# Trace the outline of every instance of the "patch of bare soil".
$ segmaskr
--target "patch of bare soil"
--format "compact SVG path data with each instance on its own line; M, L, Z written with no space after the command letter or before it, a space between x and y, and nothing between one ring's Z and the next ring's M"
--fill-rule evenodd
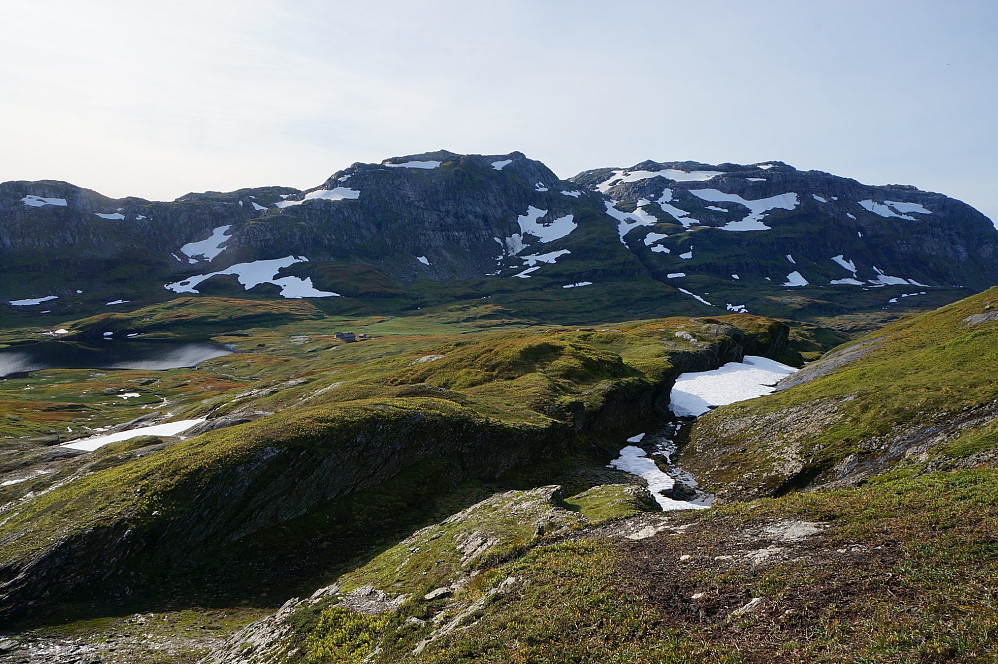
M666 528L654 536L639 540L619 540L625 561L621 568L624 586L658 609L665 626L686 630L694 629L720 652L740 652L748 662L783 662L810 661L824 649L820 645L806 653L794 651L788 644L807 642L827 632L829 621L836 620L843 634L862 627L871 617L871 604L896 601L903 606L903 590L891 573L897 561L897 547L886 543L833 543L824 534L825 524L784 520L761 521L747 525L717 520L695 523L678 533Z

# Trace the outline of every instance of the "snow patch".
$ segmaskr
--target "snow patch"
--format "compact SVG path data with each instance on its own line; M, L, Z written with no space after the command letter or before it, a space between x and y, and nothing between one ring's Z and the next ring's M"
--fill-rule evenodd
M543 183L538 181L535 185L535 191L540 192L546 192L549 190L547 186Z
M796 263L792 256L793 255L787 254L786 257L788 261L792 264L796 265Z
M699 221L689 216L688 212L671 204L673 197L672 189L665 188L662 195L655 203L665 212L676 218L683 227L688 229L693 224L700 224Z
M197 286L202 282L214 276L225 275L235 275L246 291L262 283L270 283L281 287L281 297L296 299L304 297L338 297L337 293L320 291L314 288L310 277L303 279L293 276L277 278L279 271L294 264L308 261L305 257L288 256L280 259L268 259L236 264L224 270L193 276L183 280L165 285L166 289L179 293L198 293Z
M31 298L9 301L9 304L13 306L31 306L53 300L58 299L58 296L51 295L38 298Z
M521 257L524 262L524 265L533 266L538 263L553 264L556 262L559 257L572 253L568 249L563 249L543 254L535 254L523 256Z
M708 306L714 306L710 302L706 300L702 297L682 288L676 289L683 293L692 297L698 301Z
M657 245L652 247L651 246L651 251L657 253L667 253L665 254L671 253L669 248L661 245Z
M254 201L251 201L251 204L255 211L262 211L267 209L267 207L259 204Z
M765 225L762 220L766 213L776 209L793 210L798 206L799 202L797 194L792 192L762 199L752 200L745 199L737 194L728 194L715 189L690 190L690 192L703 200L710 202L727 202L736 203L749 209L750 213L740 220L729 222L719 230L734 231L770 230L769 226Z
M383 162L383 166L395 168L433 169L437 168L441 165L442 161L427 160L425 161L415 160L398 163Z
M885 218L895 217L911 221L916 221L918 220L906 213L931 214L931 211L916 203L912 203L892 201L886 201L882 204L869 199L857 202L861 207L873 213Z
M568 289L587 286L592 285L593 282L585 281L580 282L576 282L571 284L567 284L562 286L563 289Z
M667 278L671 279L676 278L682 278L686 276L686 273L682 272L678 272L674 273L669 273L667 274Z
M27 207L41 207L49 205L52 206L67 206L67 200L62 198L46 197L42 197L34 195L27 195L20 200Z
M845 278L832 280L830 282L831 285L850 285L863 286L864 283L854 278Z
M904 214L908 213L927 214L931 214L931 211L920 204L911 202L885 201L885 203L899 213Z
M843 254L838 255L831 258L831 260L852 273L855 279L857 268L852 260L845 260Z
M428 266L431 264L425 256L419 256L415 258L421 263Z
M579 198L582 192L577 190L573 190L569 191L563 189L560 193L566 196L575 198Z
M361 192L347 187L337 187L331 190L318 190L307 193L302 200L283 200L276 203L278 208L300 205L305 202L311 200L325 200L329 201L350 200L355 200L359 198Z
M684 253L678 255L682 259L688 260L692 259L693 255L693 248L692 245L688 251Z
M106 306L113 306L128 303L131 301L120 299L112 301L106 303Z
M828 200L816 194L812 194L812 197L817 201L821 203L828 203Z
M82 439L69 443L63 444L62 447L85 451L93 451L105 445L141 436L175 436L207 420L204 418L177 421L163 424L136 428L111 434L95 436Z
M613 175L603 182L597 185L597 190L604 194L608 192L611 187L628 182L633 182L656 177L662 177L677 182L706 181L723 174L722 172L712 171L693 171L689 172L676 169L665 169L658 171L649 171L645 170L631 171L622 169L613 171Z
M663 510L696 509L706 509L709 505L683 501L679 501L665 497L660 493L672 489L675 483L673 478L660 470L654 460L647 457L646 451L634 445L630 445L620 449L620 456L611 462L609 466L640 477L645 480L649 491ZM634 436L627 442L639 442L642 437Z
M649 232L644 238L644 243L646 246L650 246L654 244L660 240L667 238L668 236L667 234L654 232Z
M652 226L659 222L654 216L644 211L642 207L650 203L645 198L638 201L634 212L623 212L615 207L616 201L604 201L607 213L618 221L618 232L621 243L626 245L623 238L632 230L640 226Z
M521 234L530 234L538 238L541 243L548 243L566 236L576 229L577 225L574 221L574 215L569 214L544 224L539 220L547 214L547 210L543 210L529 206L526 214L518 216L517 222L521 230Z
M125 216L118 212L113 213L95 213L95 215L101 218L108 220L124 220Z
M748 355L744 357L742 362L730 362L712 371L680 374L671 392L670 408L675 415L682 417L698 417L715 407L762 396L772 392L776 383L784 377L796 372L794 368L764 357Z
M729 311L736 313L748 313L746 305L736 305L727 303L725 308Z
M513 159L506 159L504 160L498 160L491 163L492 168L498 171L500 171L506 166L512 163Z
M787 281L780 285L787 287L800 287L809 285L809 283L799 272L795 271L787 275Z
M231 228L230 224L214 228L211 235L204 240L188 243L182 246L180 250L182 253L192 258L201 257L205 260L210 261L220 254L224 249L224 245L230 237L226 232Z
M868 280L870 284L879 287L890 285L909 285L910 282L906 279L894 276L888 275L885 272L874 265L872 268L877 275L874 279Z

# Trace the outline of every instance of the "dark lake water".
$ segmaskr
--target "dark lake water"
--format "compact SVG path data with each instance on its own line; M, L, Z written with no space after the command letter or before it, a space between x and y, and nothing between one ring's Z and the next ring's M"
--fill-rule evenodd
M206 343L149 342L119 340L93 344L85 344L57 341L48 341L0 350L0 378L48 368L76 368L162 370L183 367L192 367L208 359L233 353L224 347Z

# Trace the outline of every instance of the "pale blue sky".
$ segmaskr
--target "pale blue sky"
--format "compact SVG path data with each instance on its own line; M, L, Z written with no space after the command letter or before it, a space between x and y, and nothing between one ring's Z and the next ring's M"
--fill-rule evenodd
M645 159L750 162L778 159L804 169L820 169L875 184L904 183L962 198L998 221L998 132L994 127L998 97L998 2L841 1L669 2L509 1L288 2L124 2L37 0L0 5L6 38L0 43L0 121L4 127L0 179L62 179L112 195L168 199L190 192L272 184L311 187L350 163L442 148L458 152L504 153L517 149L548 164L561 178L599 166L628 166Z

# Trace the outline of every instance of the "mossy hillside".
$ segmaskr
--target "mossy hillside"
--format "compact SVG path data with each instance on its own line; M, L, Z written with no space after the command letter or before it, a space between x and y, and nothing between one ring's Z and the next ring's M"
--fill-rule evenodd
M27 439L41 445L48 445L90 435L98 430L142 418L164 414L170 410L181 412L199 408L204 400L249 388L252 372L247 368L260 364L241 357L242 377L215 373L208 362L198 370L176 369L161 371L124 370L53 369L34 372L25 377L9 378L0 382L0 438L10 443Z
M323 657L323 647L370 643L371 662L667 662L847 661L987 662L998 621L998 604L993 595L998 548L993 525L998 517L998 473L990 469L888 477L857 489L797 494L673 516L672 525L682 530L634 542L586 539L536 547L520 559L482 574L481 581L464 590L463 607L509 578L515 579L504 592L495 593L461 622L461 627L432 641L417 655L412 651L432 630L405 623L410 615L431 619L442 608L418 598L358 630L363 636L344 639L333 616L311 628L306 638L314 658L289 661L350 661ZM752 536L773 524L803 522L820 523L819 532L806 539L783 542L768 563L749 562L765 542L753 543ZM754 598L758 607L740 616L734 612Z
M113 332L117 335L140 333L144 339L206 340L219 334L255 327L270 327L296 321L320 318L320 314L311 302L300 300L280 300L266 301L213 297L180 297L158 304L126 312L110 312L74 321L70 324L67 339L100 338L104 332Z
M4 405L0 423L0 437L9 440L27 437L49 443L85 435L87 431L159 413L188 411L205 398L211 403L227 404L234 395L253 394L263 390L280 391L287 382L345 366L362 365L383 357L416 351L459 335L474 335L497 326L512 327L518 323L505 317L491 305L449 306L417 316L403 317L375 316L361 318L320 315L309 302L291 301L269 302L208 298L183 298L162 305L64 323L66 328L100 338L104 331L115 331L121 343L128 344L123 336L137 330L141 340L184 341L211 341L233 347L238 353L204 362L197 369L149 370L95 370L50 369L0 381L0 401ZM17 345L47 338L39 328L12 328L2 337ZM335 331L365 332L372 341L356 344L343 344L333 336ZM241 397L239 403L248 408L247 397ZM138 393L140 397L121 397L129 393Z
M683 460L708 485L717 488L730 484L735 494L796 489L811 482L853 476L858 479L904 460L911 450L922 463L931 456L978 453L989 449L998 396L998 385L992 368L998 361L998 324L991 314L998 305L998 288L930 312L902 320L858 341L858 357L827 374L768 397L720 408L697 421Z
M261 486L251 486L255 478L267 485L267 461L283 454L295 458L278 460L272 465L285 468L290 464L302 472L325 460L327 467L333 454L342 465L348 451L357 467L353 478L342 477L337 485L320 487L318 501L332 497L338 490L362 488L364 476L369 484L380 479L367 475L376 469L363 466L367 454L390 477L392 459L372 456L377 450L384 454L400 446L397 436L407 436L407 453L417 458L421 455L417 441L429 446L456 436L463 430L472 438L475 421L452 402L430 399L398 399L391 403L360 402L336 411L314 407L300 412L282 413L247 424L215 431L171 446L161 452L112 469L94 473L31 500L3 523L3 559L11 561L39 552L56 532L66 534L127 520L140 526L196 513L198 501L227 500L240 515L268 523L266 497L260 494ZM199 539L213 535L202 530L188 535ZM238 496L254 496L248 505L240 505ZM361 441L361 449L349 449L354 440ZM493 428L498 436L500 428L482 422L479 426ZM226 533L238 527L235 519ZM211 509L223 509L220 505L210 504Z
M272 405L277 414L172 445L160 452L82 477L18 506L0 530L8 574L65 539L60 556L91 561L117 557L122 536L130 532L129 552L139 552L164 537L158 550L169 550L169 542L236 541L256 531L304 514L317 505L379 483L422 459L452 456L470 476L493 477L516 465L565 448L578 430L580 443L626 432L648 415L655 396L677 372L669 361L676 353L709 366L741 348L737 341L752 338L736 328L688 321L658 321L605 332L560 330L492 335L469 342L474 351L458 352L451 365L441 360L413 364L424 355L392 356L341 369L324 380L355 377L357 384L342 392L302 383L253 398L255 407ZM487 372L488 382L465 385L462 377L469 371ZM701 334L710 341L692 343L674 334L680 328ZM209 412L225 397L214 397L187 415ZM439 387L434 383L462 385L461 392ZM431 368L424 376L410 373L424 366ZM81 534L89 531L101 534L95 539Z
M534 546L542 546L579 529L655 508L646 490L633 484L599 484L566 499L559 498L574 488L548 487L500 492L419 531L359 567L338 578L335 585L321 592L328 599L302 602L284 620L295 628L291 639L274 650L267 649L255 654L264 659L299 648L309 660L324 661L357 653L369 654L386 629L398 630L400 620L390 613L370 618L336 604L373 585L391 599L402 594L409 598L400 609L400 616L428 618L435 612L457 611L465 596L476 596L492 583L488 578L497 564L521 557ZM428 631L408 623L399 638L405 642ZM215 658L222 662L227 655L219 653ZM246 649L233 642L242 655ZM602 475L615 475L615 471L603 471ZM433 590L429 600L420 599Z
M459 342L453 359L446 359L452 347L429 349L444 351L442 359L413 365L416 360L437 354L385 358L344 366L322 381L348 382L344 391L331 390L306 406L313 409L327 401L334 414L340 409L364 409L378 403L365 403L365 399L390 398L407 407L416 402L472 413L484 409L513 423L542 424L551 420L521 397L533 389L538 399L571 386L586 397L607 391L615 379L628 374L639 380L661 381L669 370L669 352L689 347L689 342L670 333L681 327L695 330L696 326L679 320L657 324L642 324L629 331L586 332L556 331L541 333L507 333L482 341ZM215 432L204 438L203 445L190 441L170 449L162 458L171 470L163 475L171 477L173 468L210 466L232 452L230 440L238 439L247 450L264 445L266 441L281 441L298 412L291 411L230 432ZM461 393L473 406L467 409L451 400L440 399L437 391L421 397L398 397L398 386L449 384L460 380L466 375L484 373L491 383L476 383L484 394L476 405L472 389ZM286 406L333 384L317 381L273 392L273 407ZM204 461L175 463L171 456L189 453L204 456ZM245 360L241 355L218 359L227 372ZM586 382L581 380L586 365L595 371ZM362 353L375 345L355 344L350 346ZM496 386L496 382L514 383L506 391ZM257 397L258 405L268 405L267 397ZM548 402L533 404L543 409L555 404ZM308 429L309 415L298 423ZM617 349L621 356L608 355L610 349ZM494 399L508 391L504 401ZM566 338L577 338L577 343L567 343ZM623 358L637 366L625 365ZM361 385L351 385L351 378Z
M0 382L0 401L7 403L4 432L7 437L73 438L93 429L164 411L217 414L266 412L304 403L310 405L379 396L404 395L470 380L479 385L451 392L459 402L476 404L481 413L526 411L517 400L517 392L506 389L506 380L521 370L520 387L537 393L535 401L546 408L583 393L591 401L608 388L621 383L660 382L672 364L663 357L705 356L703 350L674 335L676 331L688 329L721 354L744 351L770 355L784 337L769 339L763 327L776 324L746 315L687 324L680 321L618 324L612 328L545 328L496 334L492 327L514 327L492 304L469 307L449 306L417 317L307 318L283 325L234 330L222 318L204 321L196 307L191 317L171 311L161 319L165 335L185 334L186 320L196 329L217 325L214 341L227 343L239 352L202 363L197 370L176 369L167 371L47 370ZM554 344L559 354L540 363L537 371L512 364L515 355L536 344ZM794 332L790 346L807 350L829 342L816 338L817 328L805 326ZM368 341L345 345L331 334L337 330L366 331ZM579 390L574 383L598 382L603 388ZM226 304L240 309L248 303L227 300ZM485 337L496 339L494 344L479 343ZM792 352L783 361L799 362ZM249 317L258 303L249 303ZM118 396L135 392L139 397ZM508 362L499 355L512 354Z

